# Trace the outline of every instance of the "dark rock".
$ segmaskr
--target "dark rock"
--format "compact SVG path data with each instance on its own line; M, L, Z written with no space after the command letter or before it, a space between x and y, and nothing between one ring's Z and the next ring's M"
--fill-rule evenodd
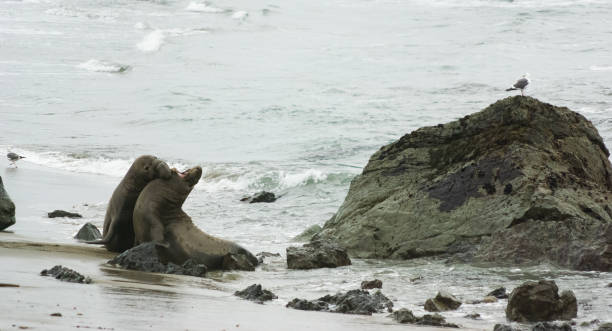
M261 252L256 254L257 259L259 264L262 264L265 258L274 257L278 257L282 256L278 253L265 252Z
M597 331L612 331L612 323L603 323L605 324L601 324L598 329L594 330Z
M262 191L257 193L252 196L243 197L240 201L251 203L268 203L275 202L277 199L274 193L265 191Z
M222 266L222 270L235 270L254 271L256 266L251 261L246 255L242 254L236 254L228 253L223 257Z
M233 294L244 299L252 301L259 303L263 303L264 301L268 301L279 298L275 294L268 290L262 289L262 286L259 284L254 284L241 291L237 291Z
M3 185L2 177L0 177L0 231L5 229L12 225L16 223L15 216L15 206L5 189Z
M501 324L495 324L493 331L522 331L522 330L517 328L513 328L512 326Z
M286 249L287 257L287 264L289 269L299 269L332 268L342 266L351 265L351 261L347 254L346 250L333 242L317 240L303 245L302 247L289 247Z
M449 293L445 291L439 291L436 297L432 299L428 299L425 304L425 310L432 312L437 312L453 310L457 309L461 306L462 302L455 297Z
M84 225L83 225L76 235L73 237L76 239L84 241L92 241L98 239L102 237L100 232L96 226L89 222L88 222Z
M362 290L352 290L343 294L341 293L334 295L328 295L312 301L301 299L293 299L286 307L303 310L311 310L332 312L348 314L355 314L370 315L373 313L379 313L385 310L390 312L392 311L393 303L379 291L371 295L368 291Z
M477 313L472 313L474 314L469 314L464 316L464 318L467 318L477 320L481 319L481 315Z
M377 279L373 279L375 280L367 281L362 281L361 285L361 289L372 289L376 288L381 289L382 287L382 281Z
M53 313L49 315L51 316L56 317L62 317L62 314L58 312L57 313Z
M572 331L573 329L569 324L565 323L561 324L562 325L552 323L544 322L539 322L533 326L531 330L532 331Z
M393 312L390 316L396 321L399 323L405 324L408 323L412 324L416 323L417 319L417 317L413 314L411 310L404 308L398 310Z
M48 218L66 217L69 218L82 218L82 215L78 214L79 213L74 213L61 210L55 210L55 211L48 213Z
M568 109L543 103L533 98L520 96L503 99L476 113L443 125L421 128L380 149L372 156L361 174L352 180L347 197L335 215L328 221L316 238L333 240L347 249L352 256L363 258L392 258L407 259L439 255L450 256L460 255L465 262L490 262L515 265L541 263L549 263L580 270L612 271L612 189L612 169L608 158L609 152L594 126L583 116Z
M165 263L166 260L160 252L159 246L152 242L147 242L125 251L108 262L110 264L117 265L125 269L142 271L193 276L204 277L207 271L206 265L201 264L196 264L190 259L186 261L180 266L171 262Z
M606 286L612 288L612 283L610 283Z
M322 230L322 227L318 225L312 225L305 230L300 234L293 238L292 241L297 242L308 242L312 240L312 238Z
M501 287L494 290L487 294L487 296L492 296L497 298L498 299L507 299L508 297L508 295L505 287Z
M403 324L407 324L425 325L432 326L447 327L458 328L459 326L451 323L447 323L444 317L438 314L431 315L427 314L421 317L417 317L409 310L405 308L396 311L389 315L391 317L396 321Z
M88 277L86 277L75 271L71 269L64 267L60 265L57 265L50 269L45 269L41 271L40 276L52 276L61 281L69 282L78 283L90 284L92 280Z
M577 301L572 291L565 291L558 295L558 289L554 281L542 280L538 282L526 282L514 289L510 295L506 309L506 316L510 321L527 322L550 321L555 320L570 320L577 316Z

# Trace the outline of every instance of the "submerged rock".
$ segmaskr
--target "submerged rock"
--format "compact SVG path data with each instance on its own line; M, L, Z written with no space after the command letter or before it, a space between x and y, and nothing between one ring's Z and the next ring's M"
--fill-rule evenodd
M256 266L249 259L246 255L242 254L236 254L228 253L223 257L222 266L221 268L224 270L235 270L254 271Z
M481 315L477 313L472 313L474 314L469 314L464 316L464 318L467 318L475 320L479 320L481 319Z
M123 252L108 262L110 264L117 265L125 269L141 271L194 276L204 277L207 271L207 267L202 264L196 264L190 259L180 266L170 262L164 263L156 244L152 242L146 242Z
M379 313L385 311L392 312L393 303L379 291L372 295L368 291L362 290L352 290L343 294L341 293L334 295L327 295L318 299L311 301L295 298L285 306L287 307L302 310L308 310L332 312L348 314L355 314L370 315L373 313Z
M373 155L361 174L352 181L345 201L316 237L332 239L347 249L351 255L364 258L391 258L408 259L435 255L456 256L467 262L493 262L512 265L546 262L574 269L612 271L612 169L608 159L609 153L595 127L581 115L566 108L543 103L533 98L517 96L500 100L483 110L450 123L421 128L382 148Z
M76 235L73 237L76 239L84 241L91 241L96 240L102 238L101 234L97 227L88 221L85 225L83 225Z
M318 225L312 225L305 230L300 234L293 238L292 241L297 242L306 242L311 241L312 238L322 230L322 227Z
M538 282L529 281L514 289L510 295L506 309L506 316L508 320L520 322L533 322L559 320L570 320L577 316L577 301L572 291L565 291L558 295L558 289L554 281L542 280Z
M545 322L539 322L534 325L531 329L531 331L571 331L573 330L572 326L566 323L561 324L557 324Z
M75 218L82 218L82 215L81 215L77 213L68 212L63 210L56 210L52 212L49 212L48 214L48 218L56 218L60 217Z
M377 279L373 279L375 280L367 281L362 281L361 284L361 289L372 289L376 288L381 289L382 287L382 281Z
M505 287L501 287L494 290L487 294L487 296L492 296L498 299L507 299L508 297L508 295Z
M12 225L16 223L15 216L15 206L5 189L3 185L2 177L0 177L0 231L5 229Z
M523 331L522 329L514 328L513 327L509 325L499 324L495 324L493 330L494 331Z
M305 244L301 247L289 247L286 249L287 259L287 264L289 269L303 269L328 268L333 268L341 266L351 265L351 261L347 254L346 250L333 242L325 241L315 241Z
M428 299L425 303L424 309L431 312L440 312L444 311L455 310L461 306L462 302L455 297L451 294L445 291L439 291L436 297L432 299Z
M262 286L259 284L254 284L241 291L235 291L234 295L242 298L248 300L253 301L259 303L263 303L264 301L268 301L279 298L275 294L268 290L262 289Z
M56 265L50 269L45 269L41 271L40 276L52 276L58 280L68 282L89 284L92 282L91 278L84 276L77 272L71 269L64 267L60 265Z
M265 191L261 191L261 192L256 193L252 196L248 196L241 199L241 201L251 203L271 203L276 201L277 199L274 193Z
M458 328L459 326L455 324L451 323L447 323L444 317L438 314L432 314L434 315L427 314L421 317L417 317L409 310L405 308L400 309L400 310L393 312L390 316L396 321L403 324L409 323L410 324L423 325L432 326L447 327Z

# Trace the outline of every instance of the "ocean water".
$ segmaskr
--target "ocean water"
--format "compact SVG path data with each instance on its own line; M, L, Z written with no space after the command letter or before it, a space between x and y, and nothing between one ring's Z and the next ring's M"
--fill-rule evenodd
M345 197L351 179L360 172L373 152L416 128L454 120L514 93L503 91L525 72L531 73L527 95L580 112L593 122L608 145L612 146L612 1L603 0L412 0L249 1L17 0L0 3L0 150L26 155L24 162L74 175L75 180L94 174L102 181L118 182L136 156L153 153L178 169L201 165L205 174L184 207L205 231L241 243L253 251L284 252L291 238L312 224L322 224L333 215ZM612 321L612 294L601 290L612 278L609 274L572 272L547 266L519 269L482 269L423 261L356 261L352 268L288 273L281 260L273 260L258 273L242 274L234 283L237 288L256 281L269 285L285 302L296 296L311 298L357 286L361 280L377 277L385 281L385 289L402 306L422 312L422 302L443 287L466 299L477 299L497 285L516 286L526 279L555 278L562 289L573 288L579 299L579 321L596 319ZM486 329L503 320L504 303L470 306L445 316ZM90 220L102 225L106 199L74 202ZM282 196L275 204L249 205L238 202L242 196L266 189ZM73 221L45 239L68 242L80 224ZM466 321L462 316L475 310L483 315L482 321ZM423 281L409 281L423 275Z

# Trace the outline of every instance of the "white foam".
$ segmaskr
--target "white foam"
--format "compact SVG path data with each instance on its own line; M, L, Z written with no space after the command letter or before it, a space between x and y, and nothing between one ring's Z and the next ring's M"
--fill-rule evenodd
M189 3L189 4L185 9L185 10L194 12L215 13L221 13L225 11L224 9L219 8L211 6L206 3L201 3L193 1Z
M245 20L247 19L249 15L248 12L244 11L236 11L232 16L233 19L241 20Z
M8 34L29 35L63 35L63 33L58 31L49 31L33 29L29 29L9 28L0 28L0 34Z
M140 30L146 30L150 29L150 27L148 23L144 22L138 22L134 24L134 28Z
M600 66L594 65L589 68L589 69L593 71L612 71L612 66Z
M120 64L102 61L95 59L91 59L88 61L77 65L77 67L83 69L94 72L101 72L116 73L123 72L129 69L129 66Z
M165 36L163 31L159 29L156 29L145 36L141 42L136 45L138 49L144 52L155 52L159 50L164 42Z

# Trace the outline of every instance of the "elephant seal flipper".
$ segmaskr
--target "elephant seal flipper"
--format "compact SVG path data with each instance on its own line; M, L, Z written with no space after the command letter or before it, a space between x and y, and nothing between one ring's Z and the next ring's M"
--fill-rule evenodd
M253 270L258 263L257 258L247 250L233 242L214 237L202 231L193 223L191 218L182 209L182 205L201 177L202 171L201 167L196 167L181 173L174 171L169 179L157 179L150 182L139 196L135 206L133 219L135 236L135 245L150 241L168 243L168 247L165 251L169 261L179 265L190 259L197 263L206 265L209 270L222 269L229 264L224 263L228 256L235 256L237 261L244 261L236 264L232 264L232 268L247 270ZM163 227L162 231L158 230L160 225ZM162 237L160 241L160 232Z
M84 242L90 244L104 244L108 251L118 252L122 252L134 246L133 211L138 197L147 184L153 180L159 178L169 178L172 172L166 163L154 156L148 155L144 155L137 158L133 163L120 183L115 189L111 197L107 209L103 229L103 238L99 240Z

